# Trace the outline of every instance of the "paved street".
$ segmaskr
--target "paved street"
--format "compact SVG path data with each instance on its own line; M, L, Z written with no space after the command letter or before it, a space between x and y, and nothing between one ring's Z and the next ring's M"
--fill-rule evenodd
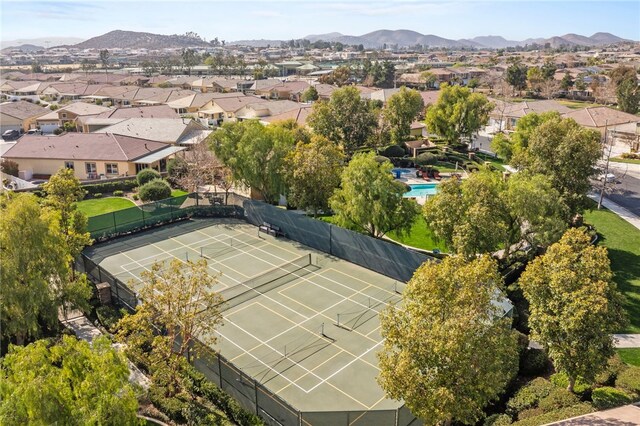
M611 162L610 165L610 170L621 183L611 185L611 190L606 197L640 217L640 165L635 165Z

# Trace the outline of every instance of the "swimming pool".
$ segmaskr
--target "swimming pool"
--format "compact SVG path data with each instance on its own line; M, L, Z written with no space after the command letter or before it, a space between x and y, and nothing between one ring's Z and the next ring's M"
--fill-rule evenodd
M433 183L427 184L414 184L410 185L411 189L410 191L405 193L403 196L407 198L410 197L424 197L436 194L437 188L437 184Z

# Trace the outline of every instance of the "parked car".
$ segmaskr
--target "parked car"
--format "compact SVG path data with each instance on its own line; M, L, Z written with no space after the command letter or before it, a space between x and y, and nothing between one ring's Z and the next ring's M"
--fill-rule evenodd
M20 137L20 133L19 131L14 129L15 130L6 130L2 135L2 139L6 141L10 141L18 139Z
M27 131L27 134L31 135L32 134L42 134L41 130L36 128L32 128Z

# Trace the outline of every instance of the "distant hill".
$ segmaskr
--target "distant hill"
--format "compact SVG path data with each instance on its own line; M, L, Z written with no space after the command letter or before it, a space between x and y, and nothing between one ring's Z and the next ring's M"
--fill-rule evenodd
M19 47L27 44L39 46L50 47L61 45L69 45L79 43L85 39L74 37L56 37L52 36L52 37L35 38L31 39L26 39L4 40L0 41L0 49L5 49L6 47L13 46Z
M338 42L345 44L362 44L367 48L381 48L384 44L391 45L396 44L401 47L406 47L418 44L433 47L464 47L496 49L510 47L550 43L551 47L580 45L581 46L598 46L629 41L608 33L597 33L590 37L574 34L569 34L547 38L532 38L520 41L506 39L500 36L491 35L487 36L480 36L469 39L452 40L434 35L424 35L415 31L407 30L379 30L359 36L352 36L334 32L325 34L317 34L304 37L312 42L320 40Z
M163 35L141 32L115 30L74 45L73 47L83 49L133 48L140 49L140 48L153 49L176 48L199 47L210 46L210 44L201 39L184 35Z
M30 44L22 44L24 45L4 47L1 51L2 52L8 52L12 50L20 50L23 52L32 52L42 50L46 49L44 48L46 47Z

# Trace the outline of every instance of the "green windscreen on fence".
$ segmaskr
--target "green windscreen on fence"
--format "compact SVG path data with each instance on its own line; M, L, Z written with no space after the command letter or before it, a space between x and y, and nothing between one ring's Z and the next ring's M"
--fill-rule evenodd
M192 193L161 200L88 218L88 230L93 238L105 238L152 226L193 215L199 216L230 217L239 216L239 211L237 205L211 205L206 197L201 194Z

